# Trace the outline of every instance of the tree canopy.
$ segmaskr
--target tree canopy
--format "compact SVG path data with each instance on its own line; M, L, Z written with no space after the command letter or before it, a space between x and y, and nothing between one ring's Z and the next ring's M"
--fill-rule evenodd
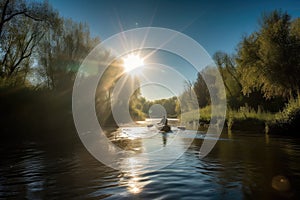
M269 14L264 14L261 20L259 30L245 37L239 45L237 61L241 75L242 90L245 95L257 91L261 91L267 99L276 96L293 97L299 92L300 80L300 59L299 55L300 49L300 41L299 32L300 26L299 19L291 20L291 16L285 12L276 10Z

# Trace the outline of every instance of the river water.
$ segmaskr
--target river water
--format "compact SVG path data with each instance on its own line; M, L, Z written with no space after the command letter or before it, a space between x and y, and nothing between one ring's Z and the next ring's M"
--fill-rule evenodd
M3 141L0 142L0 199L104 199L235 199L300 199L300 139L278 136L271 136L260 133L233 132L229 134L223 133L213 149L204 159L199 159L199 150L203 140L203 135L196 136L187 149L179 158L169 165L159 170L131 170L121 171L110 168L101 163L88 153L81 143L77 141L65 143L64 142L40 141L28 139ZM156 144L164 153L164 148L174 149L174 151L182 145L186 144L185 140L191 141L188 132L182 132L181 139L182 143L173 141L175 133L167 135L157 134L145 139L120 137L121 130L110 134L118 144L127 150L142 151L151 149L149 143Z

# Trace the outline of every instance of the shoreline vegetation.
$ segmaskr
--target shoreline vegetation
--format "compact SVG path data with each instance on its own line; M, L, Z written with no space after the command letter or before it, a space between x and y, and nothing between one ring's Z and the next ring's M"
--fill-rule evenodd
M10 133L16 133L23 138L33 138L45 141L49 141L53 140L62 142L78 140L73 120L72 113L71 91L64 91L34 90L27 88L1 89L0 107L2 112L6 117L1 120L0 125L2 129L1 133L3 137L15 138L15 135ZM300 97L292 100L285 106L283 110L276 113L267 112L260 110L255 110L249 107L243 107L238 110L234 110L228 109L227 112L224 126L224 130L233 131L242 131L272 134L277 134L293 136L299 136L298 132L300 123ZM199 121L195 122L193 120L194 111L188 112L182 114L187 123L198 123L200 131L206 130L211 118L210 108L209 106L199 110L200 116ZM110 128L117 128L117 124L109 123L104 126ZM23 104L16 104L22 99Z
M247 106L242 107L238 110L227 109L226 117L225 118L224 129L227 129L229 131L250 131L263 132L267 134L275 134L288 135L299 136L298 132L300 129L300 95L298 97L289 101L281 111L275 112L262 111L261 109L255 110ZM210 122L211 116L211 111L210 107L206 107L199 110L200 119L199 120L199 130L206 130ZM191 112L183 113L185 119L187 123L193 123L193 117L194 111Z
M101 40L97 37L91 37L89 26L85 23L80 23L61 17L58 12L47 2L29 1L18 0L14 1L6 0L0 6L1 13L0 32L0 115L1 136L14 138L17 133L22 137L36 137L46 141L51 139L64 140L78 140L72 116L72 90L75 77L82 62L89 53ZM298 136L300 117L300 18L292 18L288 13L277 10L267 14L263 13L260 21L258 30L244 37L237 46L237 51L234 56L223 52L216 52L213 56L216 66L208 66L199 73L196 81L185 83L185 91L177 97L150 101L141 96L140 88L136 90L130 98L129 105L129 110L133 120L141 120L147 117L149 109L155 104L161 104L166 110L169 117L185 116L186 122L190 118L189 113L195 113L195 105L190 102L191 93L195 94L200 108L200 119L197 123L204 127L210 120L210 96L209 91L214 90L216 94L214 98L221 101L225 100L222 91L218 91L218 86L215 80L214 71L218 70L224 82L228 108L225 124L229 130L250 130L259 131L263 130L271 134L293 135ZM111 98L117 82L124 73L124 64L121 59L113 58L109 51L103 50L99 55L99 69L108 60L113 60L103 74L98 83L95 96L95 108L99 123L104 127L116 127L111 108ZM125 82L124 87L128 86L139 85L138 77L133 77ZM94 78L98 72L92 70L86 74L90 78ZM128 102L121 99L117 100L120 105ZM208 86L203 77L209 80Z

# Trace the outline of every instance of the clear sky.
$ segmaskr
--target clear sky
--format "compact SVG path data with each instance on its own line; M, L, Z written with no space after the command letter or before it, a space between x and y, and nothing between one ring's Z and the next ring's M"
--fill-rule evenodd
M124 30L150 26L167 28L182 32L195 40L202 45L211 56L217 51L223 51L229 53L235 53L236 48L243 36L249 34L258 29L258 20L264 12L269 12L275 9L280 9L289 13L293 18L300 17L300 0L254 0L250 1L232 0L199 0L195 1L189 0L105 0L49 0L49 2L54 8L58 10L61 16L72 19L75 21L87 22L90 27L92 36L98 36L102 41L107 38ZM174 57L162 53L161 56L165 58L165 63L178 69L187 69L189 65L179 60L175 61ZM197 73L194 70L184 70L185 76L190 77L191 82L196 79ZM141 93L149 99L154 98L159 99L149 92L148 96L146 90L155 90L150 87L145 87ZM157 54L156 60L162 60ZM179 88L177 92L182 91L183 87ZM161 90L161 94L167 94Z
M300 0L254 0L250 1L232 0L193 0L129 0L84 0L80 1L68 0L49 0L50 4L59 11L62 16L71 18L76 21L87 22L90 26L92 34L98 36L103 40L112 35L124 30L140 27L151 26L168 28L183 32L200 43L211 55L218 50L221 50L230 53L234 52L237 44L244 34L250 33L257 29L257 22L262 12L268 12L276 9L280 9L286 11L294 17L300 17Z

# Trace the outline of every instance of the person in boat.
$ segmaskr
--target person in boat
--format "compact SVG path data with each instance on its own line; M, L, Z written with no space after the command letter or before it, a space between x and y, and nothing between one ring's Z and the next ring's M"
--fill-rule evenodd
M168 125L168 121L165 115L164 115L160 122L157 124L161 125L165 125L163 126Z
M168 120L165 115L164 117L163 115L163 117L160 122L159 125L163 125L163 126L160 130L160 131L167 132L171 131L171 129L169 125L168 124Z

